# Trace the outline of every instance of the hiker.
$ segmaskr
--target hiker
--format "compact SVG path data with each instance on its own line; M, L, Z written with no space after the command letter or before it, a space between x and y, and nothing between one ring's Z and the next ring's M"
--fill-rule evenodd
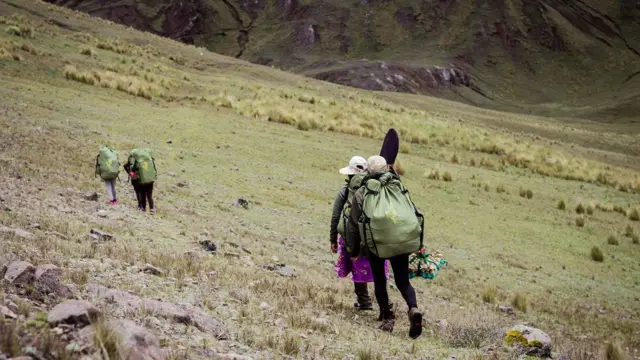
M409 256L422 248L423 236L423 217L418 212L398 176L390 171L384 158L376 155L367 160L368 175L364 178L360 187L355 193L349 216L349 237L361 239L363 241L354 241L351 256L354 261L364 256L368 257L373 275L376 299L380 308L380 314L383 322L380 327L383 331L392 332L395 324L395 315L389 306L389 301L384 266L385 259L389 260L394 273L396 287L401 293L408 307L408 314L410 325L409 336L415 339L422 334L422 314L418 309L415 291L409 280Z
M139 211L146 212L146 206L148 201L151 216L155 214L155 210L153 198L153 188L157 175L157 170L155 165L155 161L151 153L151 149L136 148L131 151L127 162L124 167L128 174L135 191L138 203Z
M108 205L117 205L116 188L116 180L119 179L120 165L116 149L110 146L100 146L99 153L96 158L95 171L95 177L99 175L105 184L107 192L107 196L109 200Z
M358 310L373 310L373 305L372 300L369 294L367 283L373 282L373 277L369 262L365 257L352 262L349 255L350 242L345 242L344 238L345 234L344 226L345 222L343 217L349 206L347 201L352 200L353 194L366 174L367 166L367 162L363 157L357 156L353 156L346 167L339 170L339 173L347 176L345 184L340 190L337 195L334 202L330 226L330 236L331 252L340 254L335 264L335 269L336 273L339 278L344 278L351 274L351 279L354 283L354 291L356 295L356 302L353 306ZM388 265L385 263L387 274L388 277Z

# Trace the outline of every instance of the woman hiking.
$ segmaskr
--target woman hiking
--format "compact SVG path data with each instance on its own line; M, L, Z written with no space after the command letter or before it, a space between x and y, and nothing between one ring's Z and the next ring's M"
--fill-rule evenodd
M401 293L408 307L408 316L410 325L409 336L414 339L420 336L422 331L422 315L418 308L415 291L410 282L409 273L409 257L418 247L422 247L422 240L415 239L406 247L402 239L384 239L378 238L378 240L397 241L396 248L398 253L388 258L394 273L395 282L396 286ZM380 327L383 331L392 332L395 324L395 316L389 305L389 297L387 291L387 278L385 274L386 258L382 258L376 255L381 248L374 242L377 249L370 249L370 242L365 242L362 247L360 241L354 241L350 256L354 259L360 259L364 254L368 257L374 279L375 295L380 308L380 313L383 323ZM354 195L348 220L350 223L348 236L354 238L361 238L359 224L363 210L365 191L369 183L361 185ZM370 175L379 179L389 178L390 174L384 174L390 171L385 159L378 155L370 157L367 161L367 168ZM390 229L374 229L387 231ZM371 234L371 228L369 228L367 231Z
M344 234L344 226L343 211L349 199L350 188L355 189L357 185L364 175L366 175L367 163L363 157L358 156L354 156L346 167L339 170L339 173L347 176L345 184L338 193L335 199L331 218L330 231L330 236L331 252L339 254L335 267L336 274L340 278L344 278L351 274L351 279L354 283L354 291L356 295L356 302L353 306L359 310L373 310L373 303L368 291L368 287L367 283L373 282L373 276L368 259L363 257L353 261L349 256L350 241L346 242L342 234ZM388 276L388 265L385 264L386 275Z

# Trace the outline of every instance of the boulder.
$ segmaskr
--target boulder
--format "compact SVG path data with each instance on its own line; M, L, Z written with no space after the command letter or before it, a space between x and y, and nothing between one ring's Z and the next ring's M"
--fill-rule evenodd
M550 336L541 330L527 325L521 324L522 325L517 325L505 332L505 340L507 344L517 347L522 353L529 356L550 357L552 350L552 342Z
M60 283L62 276L62 269L52 264L44 264L46 265L41 265L36 268L35 279L36 285L38 289L47 294L52 293L64 298L69 298L73 296L73 293L69 287Z
M94 239L99 240L111 240L114 238L113 235L107 233L101 230L95 229L91 229L90 232L90 234Z
M15 261L10 264L7 268L4 278L12 284L15 285L26 285L34 281L35 274L36 268L31 264L27 262L23 261Z
M0 305L0 319L3 318L16 319L17 317L17 315L12 311L8 308Z
M99 195L95 192L88 192L84 194L84 199L88 201L98 201Z
M162 270L152 265L148 264L146 264L143 270L146 273L159 276L163 274Z
M17 229L11 228L1 225L0 226L0 233L11 234L17 237L19 237L27 240L31 240L35 239L35 236L31 233L23 229Z
M120 336L120 344L125 354L123 358L129 360L163 360L165 357L158 340L153 333L129 320L117 320L109 323L110 329Z
M68 300L54 307L48 314L47 321L50 325L55 326L62 324L81 325L81 326L90 324L90 322L98 318L101 314L100 310L95 307L91 302L84 300Z

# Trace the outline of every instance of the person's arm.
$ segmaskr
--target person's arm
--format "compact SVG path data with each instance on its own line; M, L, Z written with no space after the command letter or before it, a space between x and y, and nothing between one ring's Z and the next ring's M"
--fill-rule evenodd
M341 214L347 198L347 188L345 185L338 193L334 201L330 227L330 240L331 244L337 244L338 229L337 229Z
M350 223L348 236L350 237L350 242L352 245L351 257L356 257L360 254L361 248L360 250L361 237L359 229L359 219L362 213L362 203L364 199L364 188L360 188L355 194L353 204L351 204L351 210L349 219Z

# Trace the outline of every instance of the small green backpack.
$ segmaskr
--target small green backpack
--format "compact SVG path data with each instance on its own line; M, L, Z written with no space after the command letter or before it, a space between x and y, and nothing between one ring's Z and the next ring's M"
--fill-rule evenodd
M384 259L399 255L414 253L422 248L424 232L424 218L410 198L407 190L397 175L391 172L371 175L363 179L364 193L364 199L362 207L362 215L359 222L360 233L362 242L377 256Z
M345 245L348 251L351 251L353 247L353 240L348 238L349 230L348 228L350 223L349 219L350 215L351 208L354 198L355 193L361 186L362 182L366 175L366 173L361 173L353 176L348 183L347 188L347 199L343 208L341 216L337 227L338 233L342 236L345 241Z
M157 177L157 171L151 149L145 148L136 148L131 150L128 161L131 166L132 171L136 173L135 178L139 180L141 184L147 184L155 181Z
M96 158L96 169L95 174L100 176L103 180L108 181L114 180L118 177L120 170L120 162L119 162L116 149L110 146L101 146L98 156Z

